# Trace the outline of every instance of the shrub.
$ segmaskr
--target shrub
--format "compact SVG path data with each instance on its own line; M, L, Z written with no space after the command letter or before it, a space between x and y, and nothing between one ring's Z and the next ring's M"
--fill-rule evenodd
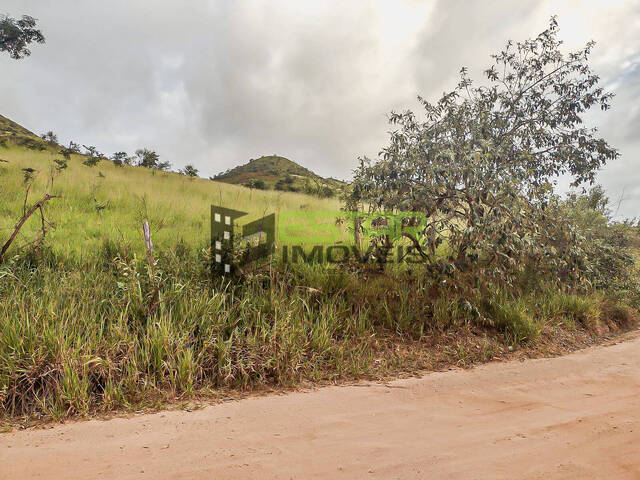
M267 187L265 183L262 179L251 179L244 185L249 188L261 190L265 190L268 188Z

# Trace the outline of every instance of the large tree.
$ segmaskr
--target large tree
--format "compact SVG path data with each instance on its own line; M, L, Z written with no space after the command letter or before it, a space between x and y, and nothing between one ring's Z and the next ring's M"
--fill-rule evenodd
M18 19L13 18L6 15L0 15L0 52L8 52L12 59L21 59L32 54L27 45L34 43L45 43L45 38L39 29L36 28L36 19L25 15Z
M578 51L566 54L561 51L556 19L552 18L549 27L536 38L516 43L508 42L504 50L492 56L493 64L485 72L486 80L480 85L474 85L464 67L457 87L434 103L418 97L425 111L423 120L410 111L391 114L390 121L396 128L376 163L364 158L357 170L347 205L352 210L365 206L377 212L420 212L423 219L419 231L405 234L436 276L490 267L498 277L517 264L524 255L542 255L543 247L535 242L546 219L545 207L553 196L553 179L562 174L571 176L575 185L593 182L598 169L619 154L596 131L583 125L583 112L595 106L607 110L612 95L598 86L598 78L587 65L593 42ZM382 235L378 238L389 247L389 236Z
M159 155L153 150L145 148L136 150L135 155L138 159L137 166L139 166L151 169L165 171L170 169L171 165L169 162L161 162L159 159Z

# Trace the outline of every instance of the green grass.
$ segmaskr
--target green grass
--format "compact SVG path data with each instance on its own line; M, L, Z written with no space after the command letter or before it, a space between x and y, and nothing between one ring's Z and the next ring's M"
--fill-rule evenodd
M514 299L504 295L499 295L496 297L491 298L487 305L487 311L490 323L506 334L508 339L515 345L534 342L538 337L544 323L539 317L537 321L532 317L530 310L530 305L526 298L521 297Z
M153 171L137 167L117 167L107 160L92 168L82 164L84 157L75 154L68 163L69 167L55 178L52 193L63 195L62 199L51 200L46 207L47 217L55 222L56 228L50 233L49 242L55 252L82 262L94 256L105 243L109 241L128 246L135 251L141 251L143 247L141 239L141 216L145 210L150 221L154 243L160 250L180 242L191 247L204 247L208 245L210 233L210 205L216 204L250 213L242 221L247 222L270 213L292 212L288 225L312 240L317 226L295 212L323 212L326 223L333 223L332 212L339 216L339 201L335 199L321 199L297 193L252 190L247 188L203 179L192 179L173 173ZM54 158L61 158L50 150L36 151L12 146L8 148L0 148L0 157L9 162L0 164L0 241L9 234L20 214L24 198L23 168L33 168L40 171L29 198L34 201L46 190ZM40 227L38 219L34 216L25 227L16 245L24 244L36 235Z

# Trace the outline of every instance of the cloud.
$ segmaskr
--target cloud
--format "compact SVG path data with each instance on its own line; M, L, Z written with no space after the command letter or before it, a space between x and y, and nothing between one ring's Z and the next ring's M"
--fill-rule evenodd
M12 15L30 14L38 18L48 43L33 48L33 57L19 62L0 57L2 113L38 132L53 129L63 139L97 145L104 152L152 147L177 168L192 162L207 176L264 154L280 153L322 174L348 178L360 155L374 156L387 141L387 112L416 106L416 94L432 99L453 86L460 67L466 65L476 77L508 38L524 39L544 29L551 14L558 13L562 36L572 48L593 38L601 43L592 59L605 84L614 86L618 94L613 111L602 117L594 116L606 138L621 150L623 158L605 169L600 178L614 196L624 190L630 197L621 210L630 215L640 206L640 194L630 193L640 182L637 155L640 151L636 137L640 120L636 105L640 51L640 19L640 2L565 2L509 1L465 2L454 0L436 2L400 1L345 2L331 1L224 1L156 2L43 0L35 1L4 0L3 10Z

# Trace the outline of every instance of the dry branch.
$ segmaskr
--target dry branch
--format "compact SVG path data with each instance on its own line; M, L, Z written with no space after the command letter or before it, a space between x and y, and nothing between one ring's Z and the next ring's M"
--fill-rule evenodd
M42 240L46 234L45 222L42 207L48 201L54 198L62 198L61 196L51 195L47 193L37 202L24 212L22 217L15 226L14 230L6 242L5 242L0 251L0 262L2 262L7 251L19 233L26 221L30 218L32 214L39 210L42 218Z

